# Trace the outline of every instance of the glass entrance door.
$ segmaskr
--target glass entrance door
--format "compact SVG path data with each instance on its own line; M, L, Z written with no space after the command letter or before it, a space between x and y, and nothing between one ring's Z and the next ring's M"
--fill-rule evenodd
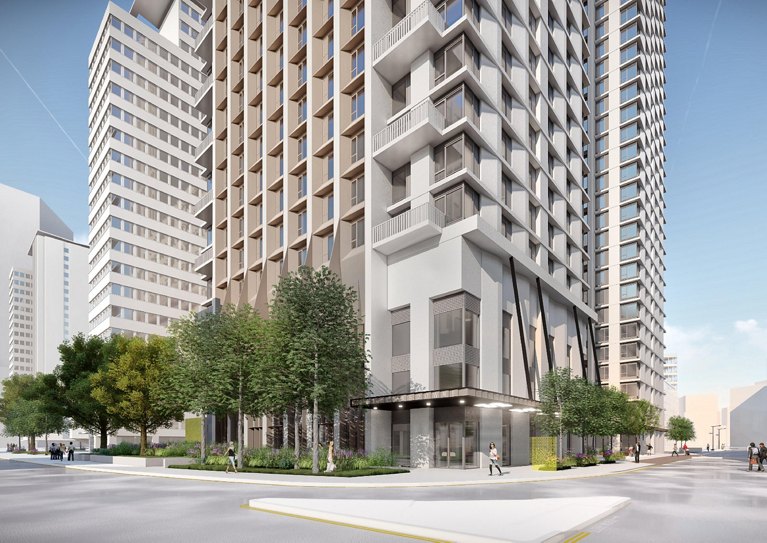
M464 423L435 423L436 445L436 466L442 468L465 468L464 445Z

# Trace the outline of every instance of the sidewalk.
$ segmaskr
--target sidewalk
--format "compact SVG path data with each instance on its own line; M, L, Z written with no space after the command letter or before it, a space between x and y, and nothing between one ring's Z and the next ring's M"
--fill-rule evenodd
M82 471L113 474L169 478L187 480L293 487L352 488L394 488L472 486L541 482L610 476L645 468L657 463L661 456L653 457L651 461L637 463L626 461L610 464L552 472L534 470L529 466L507 467L503 469L504 476L489 476L484 468L464 470L434 469L412 469L409 473L351 478L270 474L206 472L202 471L169 469L160 467L135 467L93 463L88 461L51 461L48 456L0 453L0 460L9 460Z

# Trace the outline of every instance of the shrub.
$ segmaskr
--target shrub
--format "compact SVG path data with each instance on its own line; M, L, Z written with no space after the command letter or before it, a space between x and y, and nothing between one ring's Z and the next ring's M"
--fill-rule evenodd
M182 457L186 456L193 457L200 457L200 443L195 441L181 441L183 442L168 443L156 448L153 445L152 450L154 456L165 457Z
M122 442L118 444L113 444L106 448L100 448L94 449L94 454L110 456L130 456L139 455L140 450L140 446L137 444L126 442Z

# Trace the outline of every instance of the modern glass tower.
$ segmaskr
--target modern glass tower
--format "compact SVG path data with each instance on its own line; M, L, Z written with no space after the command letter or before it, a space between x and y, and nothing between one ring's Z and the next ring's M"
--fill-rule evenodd
M199 6L181 1L165 3L136 0L130 14L112 3L108 5L89 58L89 192L90 334L106 337L116 333L146 336L152 334L164 335L169 322L196 309L209 297L204 283L195 271L193 263L205 243L204 231L192 211L207 187L193 158L197 146L205 135L193 97L202 84L201 63L190 51L201 25ZM151 25L139 20L141 14Z

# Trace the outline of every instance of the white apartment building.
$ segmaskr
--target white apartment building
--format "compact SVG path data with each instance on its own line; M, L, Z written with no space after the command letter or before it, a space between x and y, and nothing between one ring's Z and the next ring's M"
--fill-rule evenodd
M90 334L107 337L117 333L128 335L164 335L169 322L197 309L208 296L205 286L192 266L205 242L204 232L191 211L207 188L193 159L196 148L205 135L197 112L193 106L193 97L202 82L201 63L190 51L201 25L198 6L182 1L162 3L136 0L129 13L110 3L106 10L89 57L89 266L89 310ZM155 27L137 19L140 14Z
M589 3L589 17L594 23L588 35L592 55L588 65L591 83L589 101L592 114L588 124L591 136L590 157L593 173L590 194L589 218L594 227L590 244L594 265L595 303L599 324L596 330L597 353L602 382L620 389L632 398L646 400L663 409L664 315L664 225L665 74L665 0L598 0ZM657 432L651 439L656 448L661 445Z
M58 346L78 333L88 334L88 246L43 232L38 232L33 241L29 252L33 259L32 278L33 284L33 313L34 348L33 369L35 373L52 373L60 362Z
M212 285L212 302L246 302L264 310L271 287L279 277L303 264L327 265L358 290L372 354L372 395L352 402L366 413L365 446L392 448L403 462L414 466L469 467L481 465L488 440L497 442L505 462L529 463L530 413L536 410L541 375L556 365L598 381L589 329L596 314L589 306L588 255L583 237L590 232L582 212L589 199L582 182L590 173L582 151L588 140L581 126L589 112L582 91L590 83L582 66L589 53L582 32L590 23L581 2L473 1L248 1L208 0L197 50L211 76L196 100L212 135L200 145L197 162L210 171L212 191L199 202L198 215L211 231L211 246L202 253L196 267ZM255 439L265 443L279 421Z
M9 280L9 297L11 301L17 295L12 292L15 287L30 292L32 284L14 285L14 281L32 282L32 259L29 255L30 245L39 230L71 240L73 233L39 197L5 185L0 184L0 236L3 240L3 246L0 252L0 276ZM34 345L11 346L14 332L32 334L31 329L25 327L32 324L30 320L16 321L23 329L14 327L12 321L20 316L31 316L30 312L24 311L22 315L17 310L14 314L14 306L21 304L11 302L0 305L0 349L0 380L9 376L13 362L10 356L15 348L33 352ZM24 356L24 362L19 365L29 368L23 372L32 372L34 368L30 353L15 353ZM19 341L32 342L32 336L16 336ZM13 277L13 270L25 274L23 277ZM24 293L24 304L30 303L31 291L28 298Z
M34 375L34 329L33 276L31 270L13 268L9 274L8 297L8 306L9 310L8 329L9 338L8 353L9 362L8 367L8 376L19 375Z

